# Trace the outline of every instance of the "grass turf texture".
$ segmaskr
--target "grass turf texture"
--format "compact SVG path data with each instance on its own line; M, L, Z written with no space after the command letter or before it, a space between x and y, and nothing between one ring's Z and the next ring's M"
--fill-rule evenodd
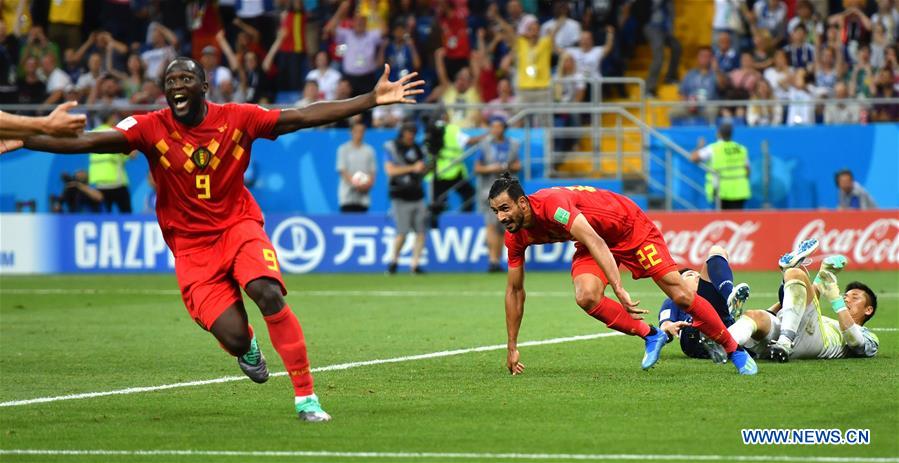
M758 377L739 377L731 364L723 366L685 358L676 343L668 344L656 369L641 372L642 340L623 336L521 348L526 374L512 378L504 368L505 350L317 373L317 392L335 421L321 426L299 423L292 411L292 392L287 377L275 377L262 386L243 381L136 394L0 408L0 449L313 450L363 452L422 452L739 455L855 457L899 457L899 400L896 393L899 331L880 331L881 349L876 358L827 361L761 362ZM72 276L0 277L0 402L241 375L235 361L190 320L180 300L174 276ZM287 299L304 326L313 367L505 343L503 305L504 275L430 275L425 276L339 275L289 276ZM529 273L526 281L528 296L520 342L607 331L574 305L569 276L561 273ZM740 428L870 428L873 442L868 446L743 446ZM354 458L163 456L26 456L5 454L1 461L350 461ZM844 272L840 281L860 280L885 293L870 327L899 327L896 272ZM778 285L778 273L743 273L736 276L752 285L751 309L769 306ZM247 300L250 317L272 371L284 371L257 309ZM626 287L656 316L662 297L651 281L626 279ZM97 288L98 294L26 294L23 290L44 288L78 291ZM390 458L369 458L364 461L395 461Z

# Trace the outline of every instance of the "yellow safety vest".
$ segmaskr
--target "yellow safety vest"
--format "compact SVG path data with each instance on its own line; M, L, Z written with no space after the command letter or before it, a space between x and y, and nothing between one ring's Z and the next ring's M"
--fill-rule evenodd
M718 187L719 195L722 200L742 200L749 199L751 194L747 167L748 159L747 149L741 144L731 141L719 141L711 144L712 154L709 167L719 175ZM706 191L709 202L714 202L715 176L709 172L706 177Z
M438 174L437 178L441 180L450 180L467 177L467 168L464 162L460 162L454 165L450 165L464 154L464 148L459 143L459 135L461 128L455 124L449 124L445 127L443 147L439 153L436 166Z
M129 182L124 166L128 158L124 155L120 153L91 153L89 156L89 168L88 175L90 184L100 188L107 187L114 187L127 186ZM110 125L101 124L94 130L106 130L111 129Z

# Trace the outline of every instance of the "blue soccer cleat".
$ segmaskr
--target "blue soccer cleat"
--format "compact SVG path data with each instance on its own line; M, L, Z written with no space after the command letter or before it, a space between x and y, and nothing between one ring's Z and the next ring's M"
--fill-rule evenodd
M784 271L790 268L794 268L804 264L805 259L815 251L818 247L819 243L817 239L809 239L801 242L797 248L786 254L781 257L778 262L779 267Z
M758 373L758 369L757 365L748 352L741 348L739 348L730 355L730 360L732 361L740 375L754 375Z
M643 370L648 370L656 364L659 358L661 350L669 341L667 333L660 329L657 329L656 335L648 335L645 339L645 354L642 361L641 366Z

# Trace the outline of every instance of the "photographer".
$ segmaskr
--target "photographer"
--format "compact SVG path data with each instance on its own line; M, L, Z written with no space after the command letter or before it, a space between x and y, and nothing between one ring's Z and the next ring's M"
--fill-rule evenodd
M72 213L80 213L85 212L100 213L104 195L98 190L91 187L88 183L88 174L83 170L79 170L73 175L64 172L61 177L65 185L61 196L51 196L51 212L61 213L65 212Z
M397 139L389 141L384 145L387 153L384 170L389 178L389 193L397 230L393 250L392 260L388 267L388 274L396 274L400 253L410 230L416 234L410 271L414 274L424 273L419 264L421 255L425 245L428 219L428 213L424 200L423 178L427 169L424 152L415 141L417 128L414 122L407 122L401 128Z

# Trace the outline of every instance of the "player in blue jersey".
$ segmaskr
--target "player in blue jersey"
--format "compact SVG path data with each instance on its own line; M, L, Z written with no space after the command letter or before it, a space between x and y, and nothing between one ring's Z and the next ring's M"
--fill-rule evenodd
M750 288L746 283L734 284L733 272L728 262L726 250L719 246L713 246L710 250L706 261L699 272L691 269L680 270L688 286L705 299L709 301L723 322L728 327L734 323L734 318L739 316L743 305L749 296ZM689 357L703 359L711 358L718 363L726 362L726 356L721 349L716 348L717 344L709 341L695 328L691 326L692 320L691 316L677 307L669 298L663 302L659 315L660 328L669 335L669 340L679 336L682 351Z

